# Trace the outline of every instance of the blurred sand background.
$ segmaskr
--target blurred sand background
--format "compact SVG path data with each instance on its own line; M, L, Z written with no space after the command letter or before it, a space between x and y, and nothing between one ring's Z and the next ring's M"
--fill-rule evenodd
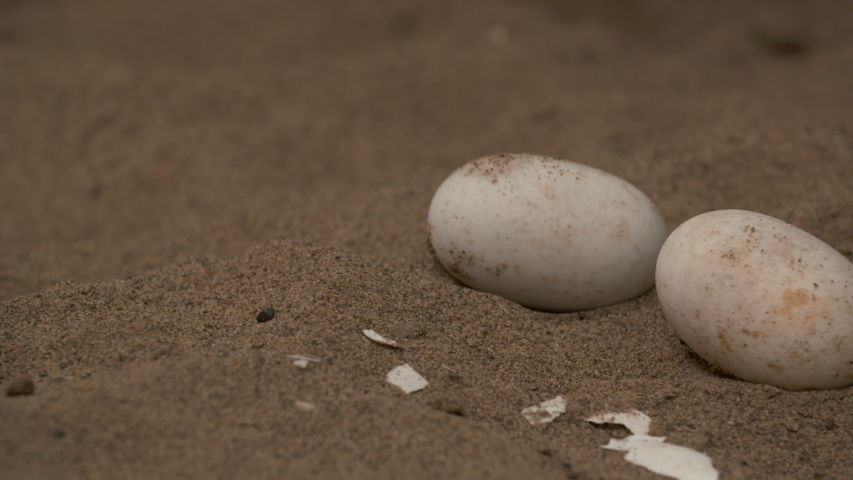
M35 395L0 398L0 478L549 478L622 479L660 478L598 447L618 432L587 425L582 419L610 409L640 409L653 418L652 433L709 454L724 478L853 478L853 391L793 392L742 382L714 371L682 345L666 324L653 291L635 300L587 312L556 314L531 311L498 297L464 288L452 280L428 254L425 219L432 193L447 175L469 159L500 152L531 152L581 162L626 178L656 202L671 229L694 215L723 207L755 210L796 224L851 258L853 249L853 8L845 1L484 0L427 2L379 0L273 1L0 0L0 388L25 375L35 381ZM519 410L560 394L569 401L568 411L551 425L532 427ZM406 396L384 381L386 371L407 362L432 382L426 390ZM369 343L359 332L370 327L406 346L394 351ZM303 370L292 365L287 354L308 354L322 359ZM266 305L276 308L276 319L259 325L254 315ZM296 402L311 402L317 409L303 412Z

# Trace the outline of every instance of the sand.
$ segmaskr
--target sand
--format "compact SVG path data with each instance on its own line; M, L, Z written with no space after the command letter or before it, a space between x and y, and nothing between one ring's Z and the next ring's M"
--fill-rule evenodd
M534 311L456 283L429 254L425 218L431 195L448 173L472 158L500 152L530 152L581 162L624 177L657 202L670 230L695 215L723 207L760 211L803 227L848 257L853 256L853 14L847 2L511 1L226 1L0 0L0 478L519 478L642 479L659 477L598 446L625 431L592 426L583 419L605 411L639 409L652 417L652 435L707 453L724 479L853 478L853 390L791 392L741 381L714 370L682 344L666 323L654 293L593 311L558 314ZM567 412L548 425L531 426L519 412L558 395L567 399ZM425 390L406 395L385 381L386 372L407 362L431 383ZM372 343L360 333L371 328L404 346L396 350ZM33 395L5 396L10 385L24 376L34 381ZM260 324L255 317L263 307L274 307L275 318ZM320 359L300 369L288 354Z

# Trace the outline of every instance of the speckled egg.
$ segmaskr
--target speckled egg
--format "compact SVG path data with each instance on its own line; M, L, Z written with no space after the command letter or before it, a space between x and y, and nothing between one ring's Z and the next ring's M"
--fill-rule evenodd
M649 198L625 180L595 168L563 160L528 154L503 154L476 159L458 169L445 180L434 195L428 217L430 240L437 258L451 275L472 288L497 294L529 307L551 311L569 311L595 308L635 297L653 286L655 262L667 233L662 217Z
M657 293L666 318L682 340L707 361L742 379L795 390L837 388L853 384L853 264L831 247L808 233L773 217L749 211L723 210L700 215L679 226L666 241L658 259L656 275Z

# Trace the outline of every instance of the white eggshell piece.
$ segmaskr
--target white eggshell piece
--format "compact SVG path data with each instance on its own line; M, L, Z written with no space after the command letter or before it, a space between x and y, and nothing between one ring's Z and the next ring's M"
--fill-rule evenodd
M504 154L480 158L468 163L450 175L438 189L431 203L428 219L431 243L439 261L459 281L476 289L497 294L529 307L553 311L583 310L619 302L640 295L654 284L654 271L656 259L667 233L662 217L649 198L631 184L613 175L591 167L563 160L528 154Z
M371 329L366 329L362 332L368 339L378 344L395 348L401 348L397 342L393 340L387 339Z
M301 355L287 355L287 357L293 360L293 364L298 367L303 368L307 368L312 362L316 363L322 361L318 358Z
M611 438L607 444L601 447L605 449L626 452L625 459L630 462L643 467L655 473L679 480L715 480L719 479L719 473L713 466L712 460L705 454L682 446L666 443L666 437L651 436L647 435L650 428L651 418L639 411L635 410L630 412L618 413L613 412L597 415L586 419L586 421L598 424L609 423L621 424L631 431L632 435L619 439Z
M521 411L522 415L533 425L549 423L553 421L566 411L566 402L561 395L554 398L541 402L536 406L527 407Z
M419 374L408 364L403 364L392 369L386 376L387 381L401 389L406 394L412 393L423 389L428 386L428 381Z
M724 209L697 216L677 228L664 244L657 263L657 293L666 318L683 341L707 361L745 380L796 390L838 388L853 384L853 264L831 247L808 233L782 221L759 213Z
M624 459L629 462L643 467L657 474L680 480L715 480L719 479L719 473L713 466L713 462L706 454L681 446L663 442L661 437L653 437L632 435L620 440L611 439L609 444L602 447L606 449L627 452Z
M645 414L637 410L631 410L633 411L617 413L613 412L596 415L588 418L585 421L598 424L610 423L624 425L633 435L646 435L649 431L651 422L651 418Z

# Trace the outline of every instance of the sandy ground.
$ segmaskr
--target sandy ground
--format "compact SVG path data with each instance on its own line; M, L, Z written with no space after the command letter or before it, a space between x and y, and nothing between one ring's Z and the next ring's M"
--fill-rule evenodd
M429 254L425 219L431 195L447 175L469 159L500 152L534 152L588 164L628 179L656 202L671 230L694 215L721 208L751 209L795 223L851 258L853 247L853 12L845 1L558 1L391 1L0 0L0 389L0 478L541 478L628 479L661 478L599 447L620 431L592 426L582 419L603 411L639 409L652 417L652 434L709 454L724 479L853 478L853 390L793 392L740 381L715 371L683 345L666 323L653 290L637 299L592 311L558 314L534 311L455 283ZM407 362L431 382L427 389L406 396L385 381L385 372ZM551 424L533 427L519 411L558 395L568 400L567 412ZM406 346L398 351L372 344L359 332L372 328ZM4 392L23 375L34 380L35 394L9 397ZM301 370L288 354L310 355L321 360ZM258 324L254 315L266 305L276 309L274 320Z

